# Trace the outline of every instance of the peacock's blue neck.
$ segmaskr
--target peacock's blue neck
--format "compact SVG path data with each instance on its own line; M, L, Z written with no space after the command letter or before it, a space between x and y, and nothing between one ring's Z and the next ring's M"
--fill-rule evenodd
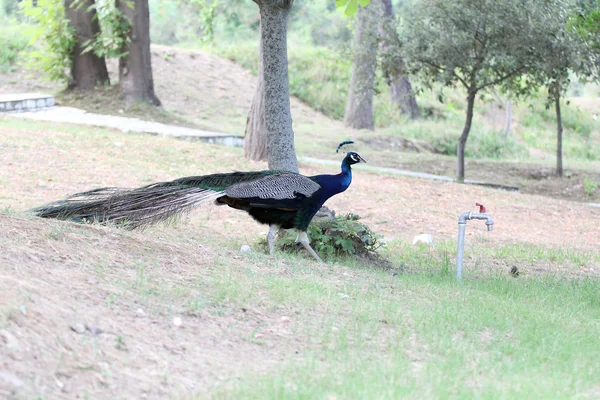
M352 172L350 164L348 162L347 158L345 158L342 163L341 167L342 173L338 176L340 177L340 181L345 190L350 184L352 180Z

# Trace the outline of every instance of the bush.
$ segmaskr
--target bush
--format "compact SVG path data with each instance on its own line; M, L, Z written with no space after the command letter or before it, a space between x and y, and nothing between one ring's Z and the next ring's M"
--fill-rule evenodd
M526 156L528 153L526 146L515 141L512 136L505 136L503 133L493 132L482 133L478 132L472 132L467 142L464 155L468 158L485 158L490 159L517 158L521 156ZM459 135L445 135L434 139L433 144L435 149L439 152L443 154L455 156L457 151L458 139Z
M20 57L20 53L28 48L28 40L18 31L23 29L18 26L9 26L0 28L0 73L7 73L13 71L16 67L16 65Z
M376 253L378 249L383 246L382 237L374 232L365 225L358 221L359 217L354 214L348 214L344 216L339 216L332 218L324 218L314 219L311 223L307 232L313 248L321 257L330 259L335 257L356 256L369 257ZM282 231L278 240L278 244L282 251L289 252L296 252L298 247L296 243L297 235L295 231Z

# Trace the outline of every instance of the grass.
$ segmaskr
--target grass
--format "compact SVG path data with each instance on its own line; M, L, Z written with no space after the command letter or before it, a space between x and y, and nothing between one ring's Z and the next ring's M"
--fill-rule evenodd
M296 334L308 337L315 347L282 368L262 376L248 375L239 383L223 388L216 398L421 398L532 398L562 398L597 394L600 350L595 343L600 329L595 316L600 306L597 294L600 284L596 279L566 280L559 276L548 276L523 279L500 275L458 282L446 270L441 259L436 262L431 258L428 270L391 276L384 272L331 267L321 271L291 270L289 276L254 283L255 291L265 293L260 300L274 302L279 308L290 309L304 326ZM342 271L360 275L360 279L344 280L339 277ZM410 258L418 264L418 257Z
M20 25L15 25L7 23L0 15L0 22L2 25L0 28L0 73L8 73L15 70L20 59L20 53L26 50L29 46L29 40L23 33L24 27Z

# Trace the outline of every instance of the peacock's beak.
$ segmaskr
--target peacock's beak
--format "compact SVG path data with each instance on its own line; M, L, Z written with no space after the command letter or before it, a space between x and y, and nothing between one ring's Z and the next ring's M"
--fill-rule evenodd
M361 156L357 154L358 158L359 158L359 162L361 162L366 163L366 162Z

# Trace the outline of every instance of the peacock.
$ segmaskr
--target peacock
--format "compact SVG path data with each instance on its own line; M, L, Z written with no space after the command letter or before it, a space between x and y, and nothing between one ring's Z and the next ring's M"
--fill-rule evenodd
M134 189L127 189L108 187L75 194L65 199L29 210L39 217L85 222L112 223L128 229L134 229L169 220L176 216L190 211L201 204L212 201L217 205L226 205L235 209L246 211L257 222L269 225L267 237L270 255L274 253L275 238L278 228L299 230L299 243L318 261L322 261L310 245L306 231L315 214L329 198L346 190L352 182L352 165L366 161L358 154L350 150L341 163L341 174L306 176L293 172L270 170L246 172L219 173L210 175L186 177L167 182L161 182ZM339 147L351 142L342 142Z

